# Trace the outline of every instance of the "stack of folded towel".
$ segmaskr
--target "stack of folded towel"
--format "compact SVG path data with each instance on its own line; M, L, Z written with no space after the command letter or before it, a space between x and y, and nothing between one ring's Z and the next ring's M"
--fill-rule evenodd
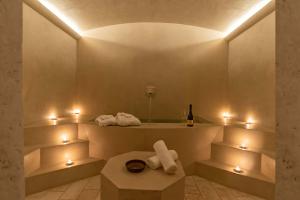
M162 140L158 140L160 141L155 142L153 146L154 149L156 153L156 156L151 156L153 157L148 158L146 162L148 166L152 169L157 169L162 166L165 172L169 174L174 174L177 170L177 165L175 161L178 159L178 155L176 151L174 150L168 150L168 149L164 141Z
M106 126L117 125L117 123L115 117L112 115L101 115L97 117L95 121L98 122L99 126Z
M114 117L113 115L101 115L98 117L97 117L95 121L98 122L99 126L112 126L116 125L123 126L137 126L141 125L141 121L136 117L131 114L120 112L121 113L116 113L118 114Z

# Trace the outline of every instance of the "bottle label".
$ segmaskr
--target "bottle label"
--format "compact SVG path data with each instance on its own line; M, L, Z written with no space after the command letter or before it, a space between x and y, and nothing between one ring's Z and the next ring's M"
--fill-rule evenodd
M193 120L187 120L187 125L189 126L193 126L194 123Z

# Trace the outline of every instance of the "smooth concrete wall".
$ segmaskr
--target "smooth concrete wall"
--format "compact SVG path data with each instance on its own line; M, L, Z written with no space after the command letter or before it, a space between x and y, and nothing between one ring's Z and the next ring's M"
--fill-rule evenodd
M24 199L23 159L23 152L22 113L22 50L22 0L2 0L0 3L0 200L19 200Z
M48 116L53 113L59 116L64 116L72 108L75 95L76 67L77 63L77 41L24 3L23 5L23 21L24 25L23 38L23 58L24 62L23 73L24 77L23 84L23 94L24 120L25 124L45 119Z
M222 33L207 29L177 24L155 23L132 23L99 28L84 33L84 37L79 42L78 58L79 60L77 78L79 104L84 114L90 115L109 114L114 114L121 111L131 113L143 119L147 119L149 102L145 92L147 85L156 86L156 93L152 101L152 119L185 119L189 103L194 104L194 115L209 119L217 118L220 111L225 105L227 57L227 44L222 38Z
M274 12L269 15L231 41L229 43L228 86L228 94L231 110L237 120L245 122L248 117L252 117L260 126L271 131L275 129L275 14Z
M300 77L300 39L299 41L300 31L299 23L300 15L300 0L277 0L276 3L277 8L276 19L276 93L276 120L277 126L276 130L277 136L277 159L276 163L277 167L276 174L276 200L294 200L299 198L300 194L300 136L299 132L300 128Z

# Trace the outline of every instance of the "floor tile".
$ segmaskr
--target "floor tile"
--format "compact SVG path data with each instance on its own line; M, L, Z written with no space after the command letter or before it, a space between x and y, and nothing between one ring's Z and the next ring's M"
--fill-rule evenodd
M195 184L194 180L192 176L186 176L185 179L185 185L191 186L195 186Z
M68 189L64 192L60 199L63 200L71 200L75 199L74 200L78 198L80 194L88 182L88 179L85 179L81 180L71 184Z
M79 196L77 200L96 200L97 197L99 193L99 190L83 190Z
M250 196L239 197L235 200L265 200L261 198L255 196L249 195Z
M26 198L26 200L38 200L45 196L48 192L49 191L45 191L37 193L30 195L29 194Z
M212 182L200 177L196 176L187 176L185 180L185 200L264 200L264 199L247 194L224 186L220 184ZM101 192L100 194L101 181L100 176L95 176L90 178L81 180L70 184L61 186L54 188L35 194L26 197L26 200L101 200Z
M58 192L64 192L69 188L70 184L66 184L66 185L59 186L54 188L49 189L49 191Z
M200 194L185 194L185 199L183 200L204 200L201 195L200 197Z
M217 193L213 187L210 183L210 182L202 178L198 177L196 178L194 178L196 185L200 192L202 196L205 200L222 200Z
M195 184L195 186L191 185L186 185L185 188L185 193L188 194L199 194L200 193L198 188L197 188Z
M100 190L100 185L101 187L100 182L100 175L96 176L95 176L88 179L88 182L85 188L86 189L95 189Z
M46 191L48 192L40 193L39 195L35 194L37 195L33 195L26 197L26 200L60 200L58 199L62 196L63 192L58 192Z
M211 185L214 189L218 195L223 200L230 200L235 199L239 197L243 197L248 195L244 193L238 191L224 186L213 182L210 182Z

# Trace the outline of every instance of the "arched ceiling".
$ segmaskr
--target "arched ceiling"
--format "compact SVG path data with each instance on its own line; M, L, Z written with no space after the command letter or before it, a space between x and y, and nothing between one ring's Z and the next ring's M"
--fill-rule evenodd
M82 31L110 25L137 22L155 22L174 23L190 25L202 27L219 31L225 32L230 25L237 19L243 15L256 4L262 0L47 0L50 2L76 23Z

